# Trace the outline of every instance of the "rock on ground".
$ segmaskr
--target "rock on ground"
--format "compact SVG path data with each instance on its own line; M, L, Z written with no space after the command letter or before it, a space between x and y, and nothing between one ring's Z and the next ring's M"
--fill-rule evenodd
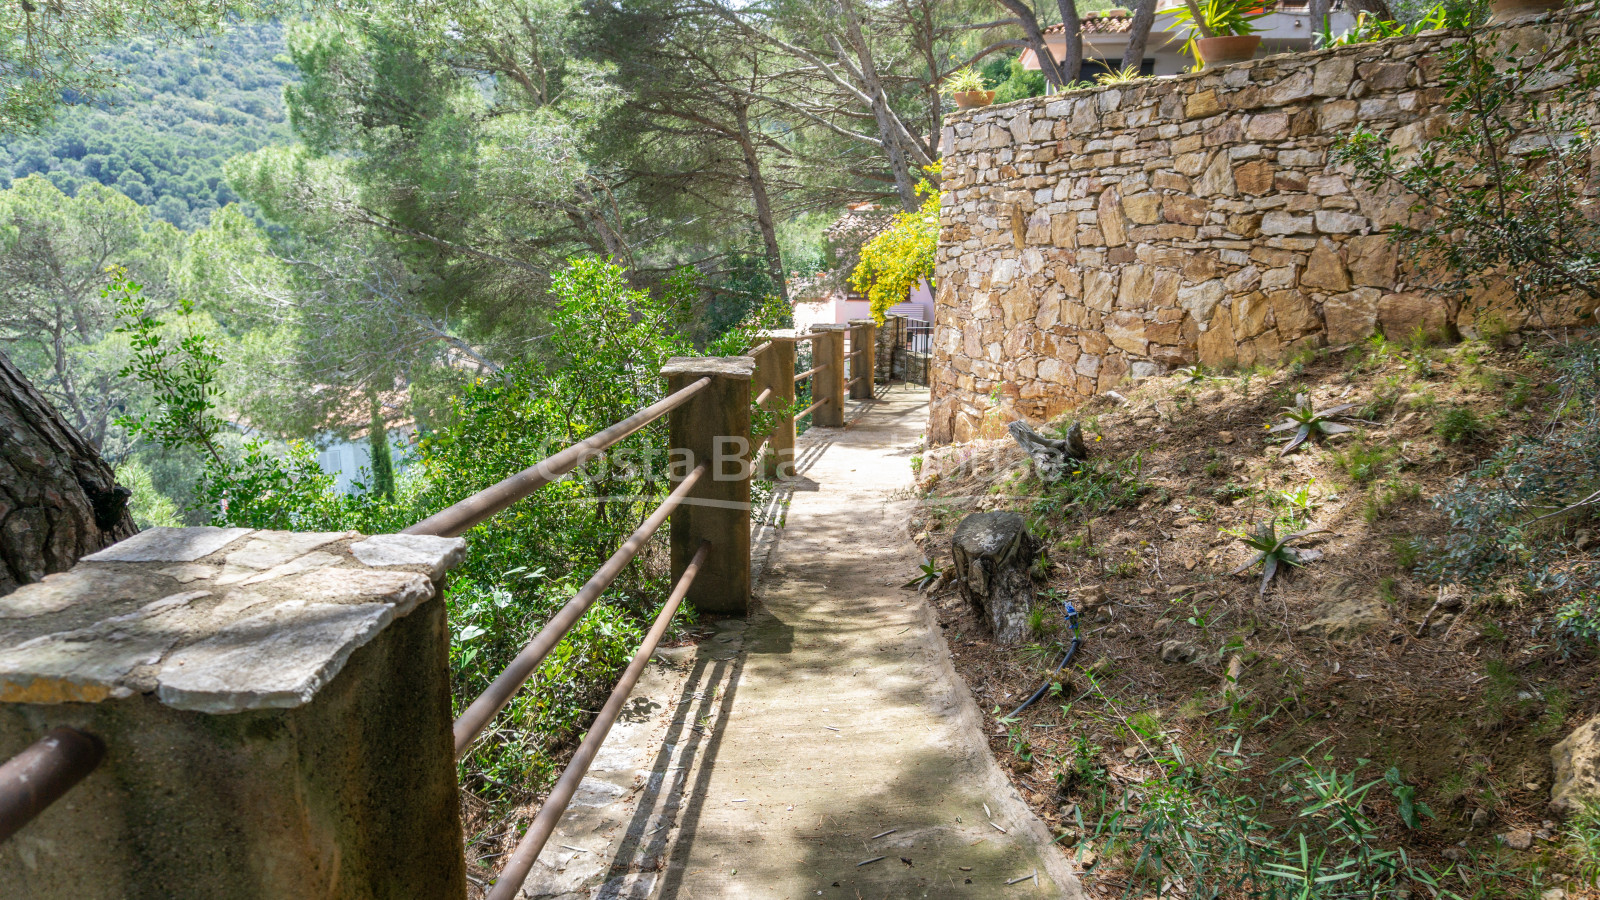
M1552 748L1551 755L1554 778L1550 808L1554 812L1565 816L1577 810L1585 804L1600 801L1600 715L1585 722Z

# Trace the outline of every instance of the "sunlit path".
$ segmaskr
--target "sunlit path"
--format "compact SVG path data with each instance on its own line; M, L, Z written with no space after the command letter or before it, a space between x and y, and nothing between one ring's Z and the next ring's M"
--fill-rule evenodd
M926 392L896 387L882 399L858 405L847 429L812 429L799 441L799 485L748 620L728 621L696 653L646 780L607 877L604 897L712 898L1077 896L1070 869L996 767L982 742L982 717L949 668L943 638L916 594L900 588L922 561L905 532L910 468L925 419Z

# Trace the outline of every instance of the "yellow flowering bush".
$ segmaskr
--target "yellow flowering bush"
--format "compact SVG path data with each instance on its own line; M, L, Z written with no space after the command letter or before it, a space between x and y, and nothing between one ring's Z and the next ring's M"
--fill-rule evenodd
M938 238L940 194L929 181L917 186L925 201L917 211L898 213L892 225L862 246L858 264L849 276L851 288L868 296L872 318L881 324L889 308L906 300L919 280L927 280L931 288L934 280L934 265Z

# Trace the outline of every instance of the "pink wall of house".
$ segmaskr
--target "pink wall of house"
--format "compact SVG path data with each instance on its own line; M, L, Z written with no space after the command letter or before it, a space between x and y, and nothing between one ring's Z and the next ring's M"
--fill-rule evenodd
M804 334L813 324L844 324L853 319L864 319L870 317L870 303L865 299L855 299L837 293L823 299L797 302L794 307L795 328ZM910 292L907 301L890 308L889 315L903 315L909 318L932 322L934 306L932 293L925 281Z

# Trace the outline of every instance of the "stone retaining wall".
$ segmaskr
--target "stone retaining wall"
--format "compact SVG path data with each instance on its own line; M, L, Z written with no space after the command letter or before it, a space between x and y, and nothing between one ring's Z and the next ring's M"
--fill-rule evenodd
M1300 348L1352 342L1375 332L1407 337L1416 330L1472 333L1491 316L1512 329L1525 321L1507 295L1463 299L1437 294L1379 230L1409 214L1407 197L1367 191L1329 158L1335 139L1362 124L1391 134L1396 148L1413 147L1437 126L1442 102L1440 49L1454 34L1432 34L1261 60L1205 72L1076 92L954 114L947 119L929 437L934 443L969 439L1014 416L1046 419L1130 377L1141 377L1195 362L1217 366L1275 361ZM1501 36L1525 34L1528 27L1511 26Z

